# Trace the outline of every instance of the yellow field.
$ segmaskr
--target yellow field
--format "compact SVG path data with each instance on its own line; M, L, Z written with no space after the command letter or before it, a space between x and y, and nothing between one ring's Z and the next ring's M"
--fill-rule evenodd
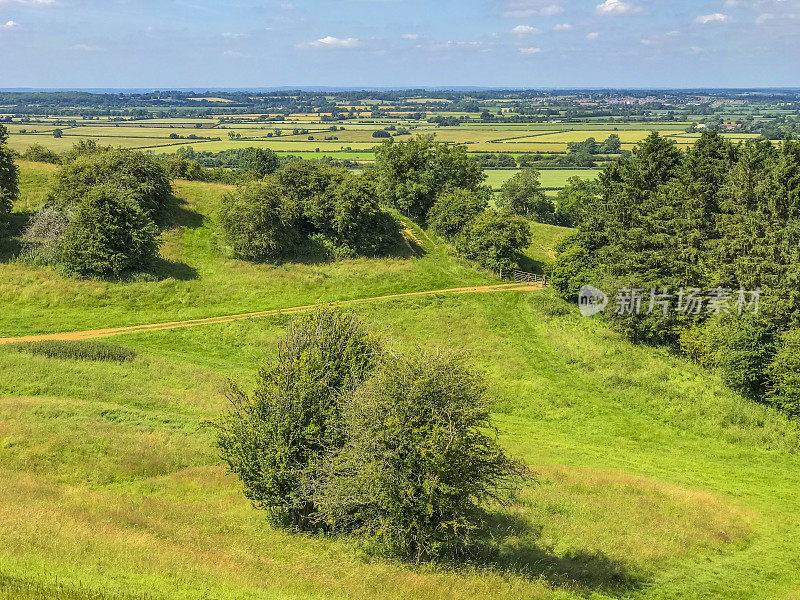
M255 140L230 140L224 139L218 142L186 142L168 146L154 147L153 151L158 154L176 152L179 148L191 146L195 151L214 152L235 148L254 147L269 148L275 151L286 152L315 151L318 147L321 152L328 152L344 150L348 147L356 151L369 151L377 144L373 143L351 143L312 141L282 141L282 138L272 138L268 140L261 139Z
M29 147L35 144L44 146L56 152L62 152L69 149L80 140L92 139L103 145L127 148L148 148L157 145L165 145L176 142L176 140L145 138L111 137L73 136L67 136L57 139L48 134L41 135L10 135L9 140L9 147L18 152L23 152Z

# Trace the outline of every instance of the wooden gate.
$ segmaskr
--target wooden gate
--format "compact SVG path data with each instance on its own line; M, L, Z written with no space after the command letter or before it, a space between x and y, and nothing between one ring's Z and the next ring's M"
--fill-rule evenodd
M536 286L545 287L549 286L549 281L547 277L542 275L527 272L519 270L514 270L513 275L514 282L528 284Z

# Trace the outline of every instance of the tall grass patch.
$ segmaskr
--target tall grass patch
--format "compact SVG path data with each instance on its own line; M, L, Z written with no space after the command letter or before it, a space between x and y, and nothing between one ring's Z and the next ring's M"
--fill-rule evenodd
M96 361L129 362L134 360L137 354L134 350L121 346L106 343L90 341L65 341L47 340L43 341L18 343L10 346L18 351L52 358L73 360Z

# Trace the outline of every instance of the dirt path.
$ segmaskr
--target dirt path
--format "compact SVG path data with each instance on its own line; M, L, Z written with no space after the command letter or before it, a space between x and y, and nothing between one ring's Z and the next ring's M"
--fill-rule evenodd
M317 306L316 304L302 306L204 318L179 321L80 331L33 335L16 337L0 338L0 345L9 343L54 340L65 341L98 338L145 331L155 331L257 318L281 314L291 314L311 310ZM403 293L334 302L338 305L350 305L390 299L441 294L458 294L488 292L517 291L529 291L541 289L540 285L520 284L506 284L445 289Z

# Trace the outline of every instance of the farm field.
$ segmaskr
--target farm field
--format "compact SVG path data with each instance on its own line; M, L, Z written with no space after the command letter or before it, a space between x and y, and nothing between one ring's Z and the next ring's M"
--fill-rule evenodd
M501 124L471 123L456 127L442 127L390 119L383 119L367 123L347 123L344 130L331 131L326 123L301 124L294 121L274 122L258 124L220 122L209 119L154 119L146 121L129 121L101 126L91 122L77 126L59 126L64 136L59 139L51 137L56 123L9 124L10 148L22 153L31 144L39 144L61 153L78 140L89 139L117 147L149 149L158 154L170 154L185 146L201 152L217 152L228 149L252 146L272 149L281 153L318 152L322 154L353 150L360 153L347 159L369 161L372 157L359 154L370 150L383 140L372 137L374 132L391 126L411 128L411 135L432 135L436 141L464 145L469 152L508 153L566 153L568 142L579 142L593 136L600 143L613 133L620 136L623 150L630 150L654 129L675 140L681 148L688 148L700 134L686 134L684 123L654 125L650 123L621 123L605 128L587 123ZM169 139L170 133L185 137L192 134L202 138L221 138L217 141ZM725 137L736 141L757 137L757 134L723 133ZM296 128L307 128L309 133L293 134ZM230 131L240 135L242 139L229 139ZM268 137L276 129L280 129L283 135ZM400 136L394 139L401 141L410 136ZM203 127L197 130L193 123Z
M544 169L540 171L540 181L543 188L550 190L563 188L571 177L578 177L586 179L594 179L598 176L600 171L595 169ZM512 177L519 171L512 169L486 169L487 179L485 183L494 189L499 189L503 183Z

